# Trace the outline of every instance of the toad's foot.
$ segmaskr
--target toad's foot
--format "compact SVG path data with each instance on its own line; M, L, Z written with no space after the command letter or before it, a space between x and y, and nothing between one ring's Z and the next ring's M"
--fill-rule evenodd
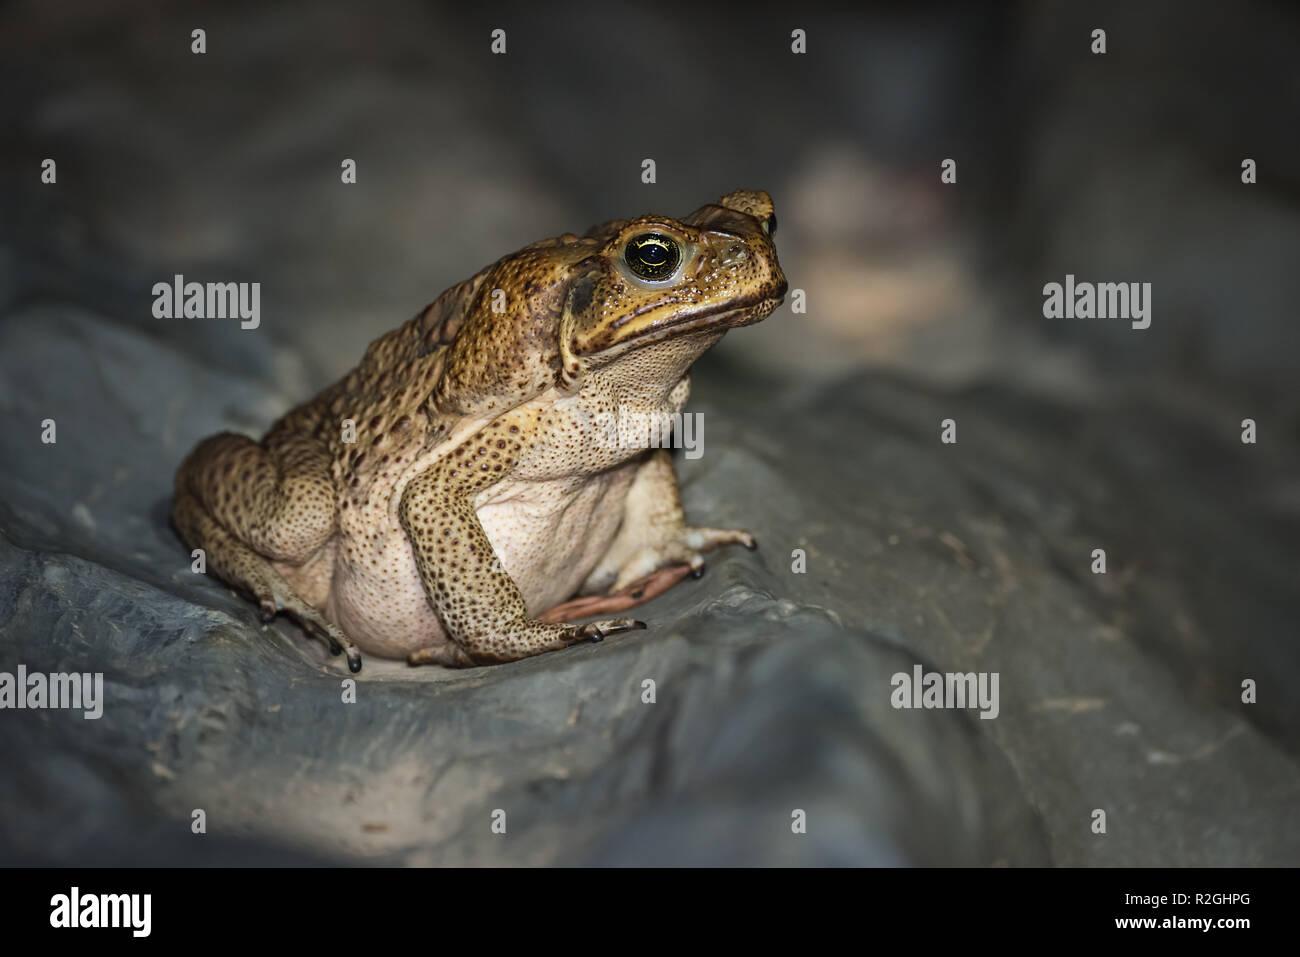
M596 615L620 612L647 602L668 590L688 576L699 577L703 572L703 563L694 569L688 564L678 564L661 569L632 583L620 591L604 595L581 596L551 608L539 616L540 621L559 622L574 621Z
M545 630L549 643L543 647L538 647L534 653L551 650L557 650L586 641L598 642L611 635L646 628L646 623L628 618L617 618L577 625L552 623L530 622L525 626L529 631ZM468 652L454 641L445 641L439 644L416 650L407 657L410 665L437 664L446 667L468 667L480 664L489 664L514 659L495 654L486 648L474 653Z
M675 566L684 565L693 577L701 577L705 567L704 553L726 545L739 544L753 551L758 546L752 534L742 530L686 526L679 526L647 544L618 544L588 578L581 590L581 594L592 595L600 593L607 597L634 590L633 586ZM665 590L686 576L679 575L660 590Z
M333 656L345 652L350 672L359 673L362 666L360 652L342 630L326 619L318 610L301 599L294 592L272 587L272 597L259 598L260 617L263 622L270 622L281 610L294 618L307 633L323 640Z

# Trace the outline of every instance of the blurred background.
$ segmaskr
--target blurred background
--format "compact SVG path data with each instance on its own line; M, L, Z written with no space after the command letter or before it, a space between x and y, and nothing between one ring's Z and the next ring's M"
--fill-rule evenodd
M0 78L5 83L0 301L54 295L137 320L155 335L195 335L194 325L153 323L142 290L174 272L261 281L267 333L298 345L312 382L344 372L368 342L495 258L536 239L643 212L681 215L735 187L766 188L777 201L783 264L810 307L727 341L723 354L776 378L823 379L869 363L951 383L991 375L1102 402L1112 374L1222 384L1279 401L1300 365L1297 337L1300 125L1300 12L1287 3L924 3L747 8L745 16L684 3L621 5L508 4L485 8L385 0L377 3L9 3L0 18ZM1041 287L1070 273L1082 279L1153 283L1153 327L1138 334L1121 322L1045 321ZM207 327L214 362L249 363L219 324ZM58 158L58 189L44 189L36 173L44 156ZM357 160L357 185L340 185L342 158ZM190 53L190 30L207 30L207 54ZM1258 185L1241 184L1241 160L1258 162ZM492 29L506 29L507 54L489 53ZM957 160L957 184L940 183L940 162ZM1095 27L1107 30L1107 54L1089 52ZM807 54L791 53L792 29L807 31ZM642 159L657 161L657 183L641 183Z
M187 815L200 802L214 814L208 861L376 860L405 863L1296 863L1300 858L1300 646L1294 641L1300 580L1300 340L1300 6L1278 2L910 3L776 5L346 2L160 4L133 0L19 0L0 7L0 665L106 671L112 706L91 734L77 715L0 715L0 861L193 863ZM173 469L197 438L226 427L254 433L353 366L367 345L455 283L528 242L647 212L680 216L739 187L767 189L776 200L780 261L808 304L730 336L700 362L692 405L710 412L710 457L682 467L688 512L755 529L760 552L719 559L699 585L656 600L646 636L464 675L368 664L362 706L339 713L338 678L288 623L262 630L251 605L190 570L166 517ZM914 663L1005 673L999 721L892 711L887 676ZM261 282L261 325L152 318L152 285L180 273L190 280ZM1043 287L1065 279L1152 284L1152 324L1043 318ZM531 808L508 850L477 826L484 807ZM1125 823L1116 840L1094 840L1085 820L1099 802ZM665 703L649 713L623 691L659 675ZM788 842L792 806L815 810L810 842ZM1092 575L1086 557L1100 541L1112 550L1112 575ZM939 420L962 420L959 450L938 446ZM59 420L58 446L37 445L34 422ZM1261 680L1259 706L1241 707L1242 675ZM785 555L806 547L810 574L791 575ZM1240 445L1242 418L1259 421L1259 446ZM41 184L43 159L57 160L57 185ZM339 182L343 159L357 161L356 185ZM490 53L493 29L506 31L506 54ZM943 160L956 160L957 183L940 182Z

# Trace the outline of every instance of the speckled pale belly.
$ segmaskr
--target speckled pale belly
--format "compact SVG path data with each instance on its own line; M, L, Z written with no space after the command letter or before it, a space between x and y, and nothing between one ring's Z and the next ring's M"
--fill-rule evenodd
M530 615L538 614L572 596L612 544L622 519L624 502L636 470L633 462L605 473L539 482L507 480L484 492L476 503L477 514L505 569L522 591ZM333 576L323 606L326 614L365 652L383 657L405 657L410 652L446 639L442 627L427 599L405 531L384 517L362 537L345 532L336 550Z

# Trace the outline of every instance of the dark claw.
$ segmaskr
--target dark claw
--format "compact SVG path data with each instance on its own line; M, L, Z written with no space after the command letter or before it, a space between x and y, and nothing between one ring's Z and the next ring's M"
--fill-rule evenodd
M348 661L349 670L354 674L359 673L362 668L362 662L359 653L354 657L349 656Z
M343 648L336 640L330 639L328 645L331 655L337 656L343 652Z
M270 623L276 616L276 612L274 610L263 607L259 607L258 617L262 624Z
M704 574L707 566L702 564L697 567L692 568L690 574L693 579L700 579Z
M758 549L758 543L756 539L751 538L749 542L744 546L749 550L754 551Z
M598 643L604 640L604 635L599 630L595 630L593 634L589 640L593 643Z

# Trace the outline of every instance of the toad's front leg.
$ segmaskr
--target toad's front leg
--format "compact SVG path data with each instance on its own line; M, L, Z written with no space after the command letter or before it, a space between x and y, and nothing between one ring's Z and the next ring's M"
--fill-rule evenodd
M399 508L401 523L412 545L416 564L427 596L449 639L441 644L417 650L409 656L410 663L461 666L507 662L646 626L626 617L578 625L544 622L529 617L522 594L501 564L475 512L472 500L478 491L500 479L513 463L509 451L499 452L481 436L462 446L410 482L403 492Z
M665 448L652 451L640 467L625 502L623 523L613 544L583 585L580 596L546 611L541 617L547 621L565 621L626 610L660 595L689 575L699 578L705 567L704 553L724 545L739 544L753 550L758 545L747 531L687 526L678 483L669 452Z

